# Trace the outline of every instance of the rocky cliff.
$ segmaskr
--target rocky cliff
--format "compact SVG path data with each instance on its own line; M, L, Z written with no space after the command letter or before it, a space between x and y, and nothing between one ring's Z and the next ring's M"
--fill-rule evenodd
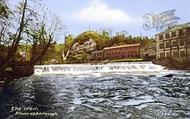
M80 63L88 61L92 52L96 50L103 49L105 46L104 45L107 40L101 35L95 32L89 31L87 32L85 32L81 34L77 37L74 40L74 42L71 48L68 50L69 52L68 56L67 61L71 63Z

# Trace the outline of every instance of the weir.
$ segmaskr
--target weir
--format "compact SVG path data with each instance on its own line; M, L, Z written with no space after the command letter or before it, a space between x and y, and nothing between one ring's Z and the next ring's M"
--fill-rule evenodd
M151 62L129 62L127 63L117 63L99 64L94 65L92 64L71 64L53 65L36 65L34 68L34 74L38 75L43 74L75 74L92 73L112 73L110 72L118 73L127 72L131 73L136 72L158 72L164 69L165 68L159 65L156 65Z

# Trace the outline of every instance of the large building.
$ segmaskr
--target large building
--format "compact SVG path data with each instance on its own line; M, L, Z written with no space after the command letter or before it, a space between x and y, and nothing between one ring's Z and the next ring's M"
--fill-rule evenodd
M137 44L132 44L124 45L109 47L107 47L100 51L96 51L92 53L92 60L101 60L99 61L106 60L122 59L135 59L140 58L140 45L139 43Z
M156 38L156 55L157 59L161 59L171 57L179 57L177 58L189 57L190 55L190 23L185 23L187 24L178 25L168 29L168 30L165 31L160 33L155 36Z

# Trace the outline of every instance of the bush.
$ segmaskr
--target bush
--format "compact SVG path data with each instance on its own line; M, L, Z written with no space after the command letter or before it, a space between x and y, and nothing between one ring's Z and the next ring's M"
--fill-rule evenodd
M161 60L157 60L156 63L157 64L158 64L168 67L166 68L175 69L180 69L178 70L182 69L183 70L190 69L190 58L185 57L183 58L179 58L169 57L171 58L166 58Z

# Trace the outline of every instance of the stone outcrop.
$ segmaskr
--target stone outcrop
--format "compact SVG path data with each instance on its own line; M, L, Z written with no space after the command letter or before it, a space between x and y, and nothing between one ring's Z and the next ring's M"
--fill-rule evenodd
M74 44L71 49L68 57L70 60L77 60L75 61L83 60L87 61L88 59L89 53L90 55L92 51L96 50L96 45L97 45L95 41L92 39L90 39L84 42L85 43L79 44L78 42L74 43Z
M93 39L89 39L89 40L85 42L82 44L80 44L77 42L73 45L71 49L71 53L75 53L73 54L77 53L80 53L84 51L90 51L88 52L93 51L94 51L96 47L96 43Z

